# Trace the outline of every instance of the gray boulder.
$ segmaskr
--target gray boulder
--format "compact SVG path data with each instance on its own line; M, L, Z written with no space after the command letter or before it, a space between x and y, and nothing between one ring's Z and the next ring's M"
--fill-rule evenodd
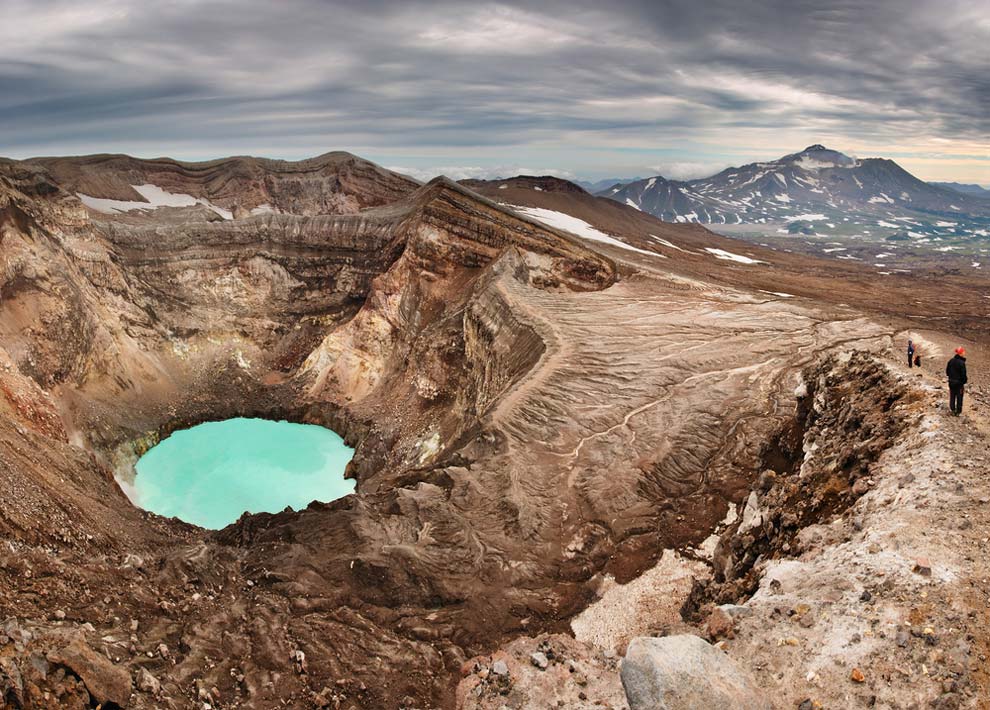
M703 707L711 710L745 708L749 710L770 710L771 706L755 684L752 678L725 654L702 639L691 634L659 638L638 637L632 640L621 664L621 678L631 710L696 710Z
M161 691L161 684L146 668L142 668L138 671L137 684L138 689L151 694L156 695Z

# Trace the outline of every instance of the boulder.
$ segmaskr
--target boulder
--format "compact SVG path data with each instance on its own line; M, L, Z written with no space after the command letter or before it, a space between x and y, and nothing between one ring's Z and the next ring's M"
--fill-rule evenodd
M80 678L94 700L99 704L113 703L122 708L127 706L131 693L131 677L126 669L116 666L105 657L92 650L81 636L76 636L64 647L47 655L49 662L64 666Z
M621 678L631 710L695 710L699 708L745 708L749 710L770 710L771 706L756 686L752 678L725 654L702 639L691 634L659 638L640 637L633 639L621 664Z
M155 695L159 693L161 689L161 684L147 669L142 668L138 671L137 686L139 690Z
M755 490L750 493L743 511L742 520L737 530L736 534L740 536L750 531L763 525L764 519L767 513L761 507L757 492Z
M543 652L538 651L530 654L530 660L532 665L542 670L546 670L549 664L549 661L547 657Z
M13 707L20 707L23 702L23 692L24 688L22 676L18 667L14 660L10 658L0 657L0 702L5 703L2 707L6 707L6 700L14 703Z
M732 616L722 609L717 607L711 612L706 625L706 629L708 636L713 642L723 638L730 639L734 638L735 632L735 622Z
M492 673L498 676L508 676L509 673L508 666L504 660L498 660L493 663L492 668Z

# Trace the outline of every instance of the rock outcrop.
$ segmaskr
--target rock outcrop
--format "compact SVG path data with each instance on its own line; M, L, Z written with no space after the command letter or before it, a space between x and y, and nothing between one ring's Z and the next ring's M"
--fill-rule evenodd
M79 677L85 685L93 701L98 704L112 704L122 708L127 707L131 693L131 679L127 670L114 665L103 656L93 651L82 637L76 636L67 645L48 654L47 659L50 663L63 666Z

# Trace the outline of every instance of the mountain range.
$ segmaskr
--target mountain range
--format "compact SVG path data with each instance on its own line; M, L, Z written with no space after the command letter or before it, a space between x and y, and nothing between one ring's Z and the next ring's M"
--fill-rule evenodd
M577 180L574 182L592 194L598 193L621 184L626 184L642 180L644 178L638 177L631 178L606 178L593 181Z
M922 181L891 160L879 158L857 159L817 144L778 159L729 168L707 178L684 181L669 180L659 175L611 187L596 194L651 214L666 221L704 223L718 229L720 225L756 225L756 231L866 237L905 238L931 242L986 237L990 226L990 202L973 193Z
M933 182L931 184L958 192L964 194L984 198L990 198L990 190L978 184L951 182Z

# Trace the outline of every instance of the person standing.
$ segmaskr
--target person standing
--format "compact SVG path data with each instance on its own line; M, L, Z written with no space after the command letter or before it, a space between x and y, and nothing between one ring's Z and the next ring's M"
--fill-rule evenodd
M913 365L914 359L915 347L912 340L910 338L907 343L907 356L908 366L910 369Z
M960 416L963 404L964 388L967 381L965 350L962 346L956 348L954 357L947 362L946 369L950 394L950 410L954 416Z

